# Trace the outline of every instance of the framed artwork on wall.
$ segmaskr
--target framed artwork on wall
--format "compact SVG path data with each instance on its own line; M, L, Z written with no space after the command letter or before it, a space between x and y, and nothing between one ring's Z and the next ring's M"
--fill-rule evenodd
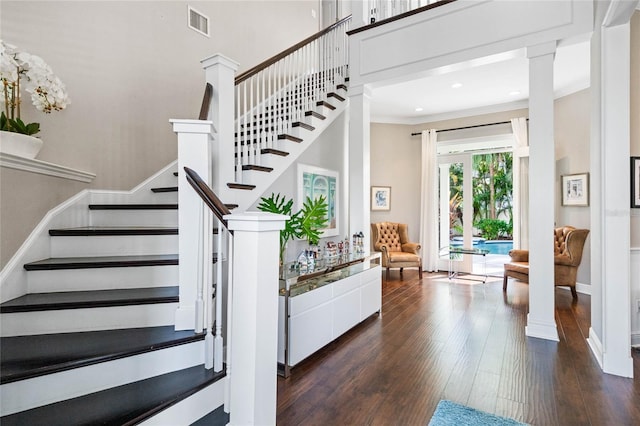
M561 178L562 206L589 206L589 192L588 181L589 173L580 173L582 174L563 175Z
M315 199L322 195L326 197L327 203L327 212L328 226L322 230L322 237L339 236L339 172L302 164L298 164L298 183L297 204L298 210L302 209L304 202L307 198Z
M631 208L640 208L640 157L631 157Z
M371 186L371 211L390 211L390 195L391 187L387 186Z

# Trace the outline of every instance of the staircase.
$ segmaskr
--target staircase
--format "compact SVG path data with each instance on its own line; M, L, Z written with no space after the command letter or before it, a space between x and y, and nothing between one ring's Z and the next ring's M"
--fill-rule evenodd
M173 324L178 298L177 275L177 218L176 187L160 187L151 189L151 194L162 194L160 203L88 204L92 226L49 229L51 258L26 263L28 293L0 305L2 323L1 364L2 425L132 424L173 421L177 424L191 424L223 404L225 373L204 369L204 334L192 331L175 331ZM225 424L228 416L218 409L215 420L206 424ZM208 404L197 404L205 398Z
M1 425L147 424L204 425L226 424L230 416L223 411L227 379L225 367L219 372L205 368L205 333L191 330L175 330L175 316L179 301L178 264L178 173L175 163L130 194L106 194L98 192L79 198L61 216L43 223L71 223L79 226L53 226L34 243L37 249L16 257L24 260L11 277L19 277L22 295L1 304L0 379ZM309 72L284 84L271 95L250 105L236 118L235 151L235 176L227 182L229 207L243 211L256 202L263 193L330 124L346 107L346 77L333 72Z

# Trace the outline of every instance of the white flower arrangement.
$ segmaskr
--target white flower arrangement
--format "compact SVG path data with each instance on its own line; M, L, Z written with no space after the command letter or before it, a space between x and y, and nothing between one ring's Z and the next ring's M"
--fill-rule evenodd
M50 66L40 57L19 50L14 46L0 40L0 80L2 84L3 94L1 101L4 107L0 117L0 130L33 135L39 131L39 123L26 124L20 119L21 105L21 89L30 94L32 103L36 109L45 113L63 110L70 102L64 85L58 77L54 75Z

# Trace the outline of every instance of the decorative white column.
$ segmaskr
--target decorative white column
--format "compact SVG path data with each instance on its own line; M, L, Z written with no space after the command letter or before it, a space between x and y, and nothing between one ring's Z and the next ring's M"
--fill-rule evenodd
M175 328L179 330L195 329L202 326L201 321L196 321L196 301L199 288L210 285L212 261L203 262L202 259L212 259L212 226L211 213L208 208L203 209L203 202L186 180L184 169L185 165L197 172L206 183L210 184L212 134L215 131L210 121L172 119L173 130L178 134L178 199L179 253L179 306L176 313ZM206 228L201 228L204 223Z
M249 212L241 214L225 215L230 230L234 232L233 275L233 292L231 328L230 417L230 425L276 425L278 309L279 271L279 231L284 228L288 216L259 212Z
M625 377L633 377L633 360L631 356L630 255L629 163L630 151L630 29L629 18L633 10L624 10L624 5L612 3L602 26L594 33L592 43L592 98L591 185L591 261L592 310L588 342L604 372Z
M554 314L555 304L554 277L554 242L553 238L555 203L555 187L554 101L553 80L553 65L557 42L549 42L527 48L527 54L529 61L529 89L530 173L529 232L530 237L529 258L530 269L529 276L529 313L527 319L526 336L559 341Z
M213 88L212 104L209 113L209 117L217 131L217 140L213 148L212 153L216 167L213 171L211 186L221 200L229 199L227 195L228 188L226 184L235 181L234 171L235 167L235 150L234 146L235 136L234 126L235 118L235 79L238 63L220 54L216 54L201 61L205 74L206 82L211 84Z
M367 254L370 250L370 119L370 105L371 93L369 88L365 86L350 87L349 94L350 101L349 106L349 190L349 229L351 234L362 231L365 235L364 242L364 249Z

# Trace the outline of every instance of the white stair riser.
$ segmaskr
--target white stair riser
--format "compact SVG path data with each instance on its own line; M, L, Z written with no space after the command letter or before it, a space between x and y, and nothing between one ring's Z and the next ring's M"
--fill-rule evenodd
M145 255L168 254L177 253L178 249L178 235L128 235L126 236L56 236L51 238L51 257L80 257L130 255Z
M91 210L91 226L139 226L152 227L156 226L161 227L177 227L178 221L178 214L177 210Z
M151 192L144 198L142 202L155 204L162 203L173 204L178 203L178 195L177 191L173 192L153 192L149 191ZM177 181L174 181L173 186L177 186Z
M141 425L150 426L186 425L193 423L222 405L224 401L224 393L227 379L229 378L225 377L202 390L159 413L155 416L141 423Z
M165 303L110 307L73 309L48 311L41 311L20 313L2 314L2 321L0 327L2 337L89 331L131 328L163 326L174 325L175 315L179 303L175 303Z
M178 346L134 356L88 366L2 385L0 391L0 398L2 409L2 416L99 391L201 364L204 362L204 341L199 341L194 343Z
M160 266L128 267L74 269L46 271L29 271L27 275L29 293L41 293L46 292L69 291L101 290L127 288L140 288L174 286L178 284L178 265L173 265Z

